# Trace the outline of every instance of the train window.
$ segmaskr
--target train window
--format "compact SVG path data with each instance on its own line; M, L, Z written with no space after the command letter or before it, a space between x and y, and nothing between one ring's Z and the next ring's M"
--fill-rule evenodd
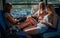
M41 1L39 0L6 0L6 2L17 3L37 3Z
M56 8L59 8L60 0L47 0L47 4L51 4L52 5Z
M6 0L7 3L12 3L12 7L13 7L12 11L12 15L16 18L17 17L21 17L19 16L24 17L31 14L31 10L34 5L35 5L35 7L39 5L37 4L41 1L39 0Z
M31 10L34 5L35 5L35 9L37 7L39 2L41 1L39 0L6 0L6 2L11 3L12 3L13 11L12 9L12 14L15 18L20 16L23 17L28 15L31 14ZM53 5L55 8L59 8L60 0L43 0L45 3Z
M47 0L48 2L48 4L59 4L60 2L60 0Z
M12 10L14 17L19 17L19 16L23 17L29 15L31 11L31 4L30 6L28 5L13 5L12 8L13 6L13 10Z

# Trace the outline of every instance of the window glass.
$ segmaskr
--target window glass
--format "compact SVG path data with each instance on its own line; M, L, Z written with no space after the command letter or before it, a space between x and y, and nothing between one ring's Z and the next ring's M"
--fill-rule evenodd
M47 4L50 4L54 6L54 8L59 8L60 2L60 0L47 0Z
M31 11L33 6L35 6L36 9L38 5L38 2L39 4L40 0L6 0L7 3L12 3L12 8L13 6L12 10L12 14L15 18L20 17L24 17L30 15L31 15Z
M34 8L34 9L37 9L37 10L35 10L36 13L39 7L38 7L38 4L39 4L40 0L6 0L6 2L8 2L8 3L12 3L12 6L13 8L12 8L12 14L16 18L16 17L24 17L30 15L32 13L32 10ZM54 8L59 8L60 0L43 0L46 3L46 1L47 1L47 4L52 4L54 6ZM34 7L35 7L35 8Z

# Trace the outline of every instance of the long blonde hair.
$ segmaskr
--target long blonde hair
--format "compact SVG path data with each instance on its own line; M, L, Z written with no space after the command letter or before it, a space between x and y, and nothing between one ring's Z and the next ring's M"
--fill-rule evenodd
M39 9L43 8L41 9L44 10L46 6L47 5L43 2L40 2L39 5Z
M46 9L44 8L46 8L46 4L44 2L40 2L39 5L39 12L38 17L40 14L44 15L42 14L44 13ZM42 12L43 13L41 13L41 12Z

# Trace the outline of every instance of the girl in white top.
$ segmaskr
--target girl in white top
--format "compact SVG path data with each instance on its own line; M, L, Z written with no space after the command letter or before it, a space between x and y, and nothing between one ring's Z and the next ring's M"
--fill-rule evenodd
M41 2L40 9L40 11L33 16L37 15L35 16L37 17L39 22L37 23L37 27L34 27L26 30L24 31L30 34L36 34L40 32L41 33L45 32L48 28L46 24L43 23L47 21L48 21L48 14L47 16L46 11L45 7L46 7L44 2ZM32 33L33 32L35 33Z
M40 33L41 33L45 32L48 28L48 27L45 23L47 20L48 22L48 14L46 15L44 15L42 19L42 17L39 17L38 23L39 22L37 25L37 28Z
M48 22L48 15L46 9L46 4L44 2L40 2L42 3L39 3L40 9L39 8L40 11L38 13L38 22L40 23L37 23L37 30L41 33L45 32L48 28L48 27L45 23L47 20Z

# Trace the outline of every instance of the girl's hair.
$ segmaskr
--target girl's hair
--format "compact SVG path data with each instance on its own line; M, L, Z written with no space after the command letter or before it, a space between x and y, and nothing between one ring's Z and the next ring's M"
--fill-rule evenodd
M52 5L48 5L47 8L51 9L49 10L52 11L52 15L55 15L56 14L55 10Z
M41 15L45 14L46 9L44 8L46 8L46 4L44 2L40 2L39 5L39 12L38 16ZM41 10L41 9L42 9L43 10ZM42 11L42 14L41 12Z
M5 3L4 8L4 12L9 12L10 13L11 8L12 10L12 5L9 3Z
M40 2L39 4L39 8L40 10L42 5L42 9L43 11L46 7L46 4L44 2Z
M52 14L49 15L48 18L50 22L53 20L54 16L57 16L56 12L55 11L55 10L52 5L48 5L47 8L49 8L52 13Z

